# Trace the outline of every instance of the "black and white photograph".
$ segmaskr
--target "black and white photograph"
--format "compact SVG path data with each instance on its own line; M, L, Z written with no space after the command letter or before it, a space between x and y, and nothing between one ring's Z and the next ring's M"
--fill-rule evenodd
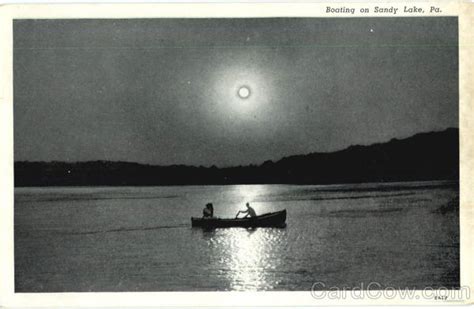
M128 18L18 18L13 20L14 293L105 292L221 292L302 291L312 293L336 289L436 289L457 290L461 288L460 245L459 41L457 16L404 17Z

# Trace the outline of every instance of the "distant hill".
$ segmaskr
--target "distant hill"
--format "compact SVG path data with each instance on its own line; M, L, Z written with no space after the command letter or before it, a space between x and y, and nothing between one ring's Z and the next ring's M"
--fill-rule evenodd
M405 139L393 139L388 142L364 146L351 146L341 151L326 153L314 153L286 157L276 162L267 161L260 165L253 165L222 168L212 167L198 167L181 165L161 166L124 162L95 161L83 162L31 162L25 161L15 162L15 186L85 186L108 185L115 186L224 184L286 183L293 184L315 184L402 181L444 179L459 180L459 130L451 128L441 132L421 133Z

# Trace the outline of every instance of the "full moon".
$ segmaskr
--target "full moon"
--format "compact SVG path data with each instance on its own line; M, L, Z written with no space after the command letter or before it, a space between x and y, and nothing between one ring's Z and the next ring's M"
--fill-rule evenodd
M247 86L243 86L239 88L238 93L239 97L243 99L245 99L249 97L250 95L250 90Z

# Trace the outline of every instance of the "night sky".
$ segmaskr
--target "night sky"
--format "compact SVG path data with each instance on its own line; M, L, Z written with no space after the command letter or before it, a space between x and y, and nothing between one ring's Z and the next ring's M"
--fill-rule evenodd
M458 75L457 18L442 17L426 18L352 18L174 19L84 20L18 20L14 22L14 139L15 161L53 161L117 160L165 165L180 164L229 166L275 160L288 155L339 150L354 144L368 144L406 137L422 132L458 127Z

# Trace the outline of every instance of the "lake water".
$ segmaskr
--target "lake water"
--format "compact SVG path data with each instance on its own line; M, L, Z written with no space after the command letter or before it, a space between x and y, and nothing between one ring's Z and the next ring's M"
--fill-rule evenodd
M322 282L328 287L359 287L375 281L383 287L459 287L459 196L458 183L438 182L310 186L290 185L240 185L216 186L138 187L15 188L15 284L17 292L130 291L166 291L289 290L309 291L314 282ZM287 228L259 228L255 229L233 228L205 231L191 227L190 216L200 216L205 203L213 201L217 217L232 217L248 200L258 213L288 209Z

